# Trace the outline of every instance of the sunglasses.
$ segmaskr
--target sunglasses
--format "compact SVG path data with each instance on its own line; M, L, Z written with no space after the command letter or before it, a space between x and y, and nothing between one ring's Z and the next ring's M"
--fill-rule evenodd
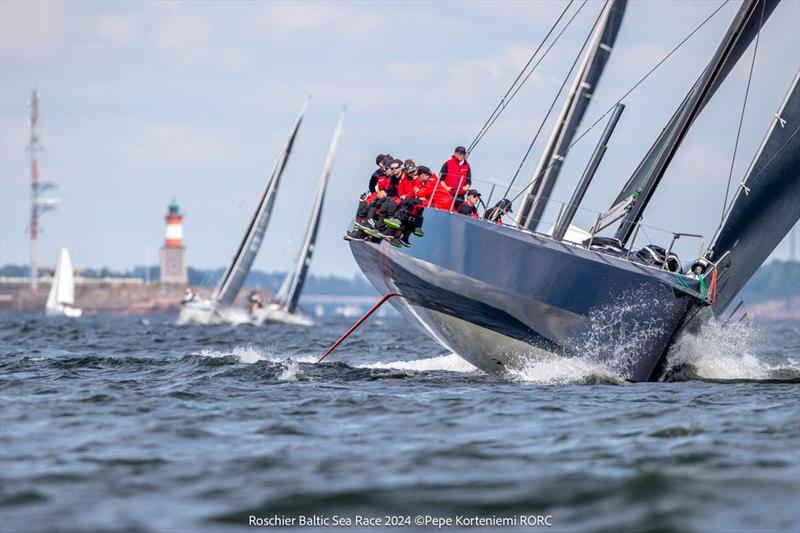
M393 170L399 170L400 168L400 166L390 166L390 169Z

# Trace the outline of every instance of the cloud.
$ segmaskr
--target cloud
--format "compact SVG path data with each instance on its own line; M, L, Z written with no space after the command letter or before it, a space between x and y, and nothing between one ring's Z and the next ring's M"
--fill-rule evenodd
M138 35L140 26L140 22L138 18L130 15L118 14L105 14L93 18L89 24L91 29L100 37L113 43L122 44L126 44L132 42Z
M167 53L185 63L194 63L207 53L209 37L211 32L211 23L207 18L199 15L187 14L175 9L170 9L168 14L160 18L160 22L154 29L151 39L152 43L156 49Z
M138 163L153 160L165 161L178 166L201 166L213 161L220 161L233 158L236 151L236 140L233 135L206 128L202 128L181 124L164 124L146 127L143 131L139 143L132 143L128 150L128 157L131 162Z
M27 117L21 114L17 115L6 114L0 117L0 153L4 154L5 162L14 161L16 163L28 157L25 149L29 134L29 125ZM0 174L0 180L5 180L11 177ZM27 111L26 107L20 106L21 109Z
M376 14L367 12L364 8L365 4L360 4L357 9L337 3L301 3L269 2L255 18L256 25L261 29L268 29L272 35L283 38L299 32L313 32L329 28L338 28L343 33L349 36L365 36L370 35L369 30L380 26L382 18Z
M425 78L433 75L435 71L434 63L425 61L420 62L406 61L396 61L387 63L384 68L387 74L394 79L401 80L413 79L418 82L421 78Z
M19 57L40 56L51 50L63 32L65 19L62 2L49 2L45 1L29 2L24 2L9 0L2 0L0 4L0 49L3 55Z

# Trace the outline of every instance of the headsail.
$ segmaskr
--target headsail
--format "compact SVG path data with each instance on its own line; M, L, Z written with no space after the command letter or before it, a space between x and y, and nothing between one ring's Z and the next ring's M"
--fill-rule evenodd
M723 312L754 273L797 222L800 218L800 123L800 73L798 73L779 111L775 116L763 142L736 194L724 221L714 238L707 254L710 260L717 261L724 257L718 268L720 273L717 298L712 308L716 314Z
M628 0L607 0L603 10L602 16L555 126L534 172L533 179L520 210L518 226L536 229L559 175L564 159L591 100L609 57L620 28Z
M646 155L613 203L612 210L625 203L631 203L615 236L623 242L627 242L673 157L692 124L761 29L762 24L768 19L780 0L745 0L740 8L713 57ZM613 219L606 224L613 223Z
M285 168L309 101L308 97L303 104L280 154L276 162L272 173L267 182L256 210L231 262L227 268L214 293L213 299L216 304L226 306L231 305L242 286L250 270L258 252L272 212L281 176Z
M306 227L302 243L293 270L288 273L277 298L288 313L295 313L303 285L307 276L313 253L320 223L326 190L330 175L332 166L342 129L345 109L343 109L334 133L318 184L312 209Z

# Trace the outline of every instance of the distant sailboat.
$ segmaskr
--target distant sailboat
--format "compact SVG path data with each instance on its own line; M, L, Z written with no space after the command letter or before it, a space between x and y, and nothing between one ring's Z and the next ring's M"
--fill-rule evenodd
M50 291L48 297L45 310L47 316L65 316L73 318L82 316L82 310L74 306L74 273L70 257L67 248L65 247L61 249L59 260L56 266Z
M236 310L231 307L245 280L260 249L274 206L280 180L289 158L308 104L308 99L306 99L292 127L280 155L266 184L257 207L229 265L214 292L210 300L185 302L180 314L179 323L194 323L207 324L228 322L239 323L248 322L249 318L244 310Z
M321 219L321 215L324 204L325 195L335 155L342 129L345 109L343 109L334 133L323 167L318 183L313 205L305 230L301 248L298 253L293 270L289 271L274 301L254 313L254 320L259 323L266 322L279 322L303 325L313 325L312 319L298 311L298 303L309 269L314 250Z

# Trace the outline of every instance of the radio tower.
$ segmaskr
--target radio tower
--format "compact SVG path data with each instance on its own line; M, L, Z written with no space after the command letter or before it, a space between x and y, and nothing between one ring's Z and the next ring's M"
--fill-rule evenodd
M28 145L31 161L31 214L29 232L30 230L30 256L31 290L36 292L37 288L36 242L39 230L39 216L45 212L54 209L60 203L60 199L54 198L45 198L40 195L45 191L56 187L54 182L39 182L37 154L42 150L38 129L38 92L33 89L31 99L30 139Z

